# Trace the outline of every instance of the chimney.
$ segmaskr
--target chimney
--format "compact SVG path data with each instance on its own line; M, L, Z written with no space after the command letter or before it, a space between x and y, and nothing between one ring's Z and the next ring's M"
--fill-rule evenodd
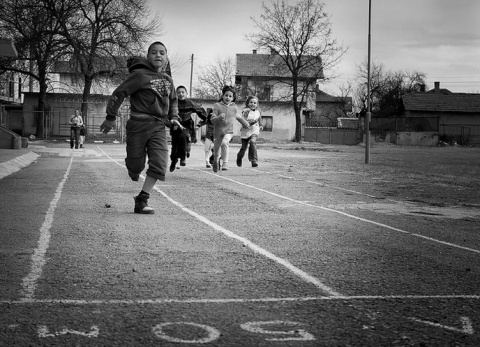
M434 86L435 92L439 92L440 90L440 83L441 82L438 81L434 82Z
M257 54L257 50L255 48L253 51L253 54Z
M422 83L422 84L419 85L420 92L425 92L426 90L426 85Z

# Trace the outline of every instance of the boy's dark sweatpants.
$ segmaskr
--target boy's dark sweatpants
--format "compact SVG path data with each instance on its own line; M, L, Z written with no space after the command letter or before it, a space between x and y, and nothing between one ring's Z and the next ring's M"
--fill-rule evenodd
M127 156L125 160L127 169L134 174L140 174L145 167L147 155L148 157L148 167L146 174L159 180L164 181L168 162L168 147L165 124L161 121L152 118L152 120L148 120L141 121L129 119L126 125L126 146Z

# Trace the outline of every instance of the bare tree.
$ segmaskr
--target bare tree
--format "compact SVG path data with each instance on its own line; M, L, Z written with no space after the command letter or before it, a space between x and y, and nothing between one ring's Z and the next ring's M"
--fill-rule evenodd
M292 101L296 120L295 141L301 142L301 111L309 94L314 92L316 83L320 81L326 82L329 78L328 70L332 69L340 60L346 51L332 37L331 25L329 17L324 11L324 3L314 0L301 0L297 4L291 5L285 0L272 0L270 8L262 2L263 12L259 19L252 18L255 26L259 31L245 36L250 41L259 49L268 50L278 53L277 58L281 60L282 64L273 64L275 71L271 75L284 77L278 79L278 83L284 84L290 92L281 96ZM285 78L286 74L290 78Z
M38 81L39 92L37 108L38 116L36 136L40 138L44 136L44 115L46 95L48 88L47 74L53 61L55 61L65 48L66 42L58 35L59 27L59 23L43 5L43 3L36 0L3 0L0 4L0 29L5 35L14 40L19 56L14 59L8 59L4 58L0 60L0 70L7 71L12 71L23 75Z
M194 88L195 97L209 99L217 99L221 97L221 93L223 86L228 85L234 86L235 74L235 64L234 59L230 57L223 59L217 57L215 63L202 66L199 67L199 72L197 75L198 83Z
M357 75L358 85L354 94L355 103L359 111L360 115L365 115L367 111L367 105L368 97L367 93L368 79L368 62L366 60L357 66ZM385 79L386 74L384 65L373 60L370 70L370 94L371 110L373 115L378 109L378 96L383 88L383 82Z
M420 91L425 84L426 73L415 71L387 71L382 63L372 62L370 82L371 83L370 94L372 116L382 116L386 117L402 115L403 111L403 104L402 100L403 96L411 93ZM356 105L360 108L360 114L365 114L367 107L367 70L367 62L364 62L357 67L357 78L359 82L355 93Z
M147 41L154 33L158 33L162 28L158 17L148 20L151 13L146 0L43 0L46 5L61 25L60 34L65 38L69 45L69 49L65 52L66 56L70 57L73 68L82 75L84 83L82 101L82 113L87 114L87 101L91 91L93 81L101 76L114 76L124 69L127 56L143 54L142 50Z

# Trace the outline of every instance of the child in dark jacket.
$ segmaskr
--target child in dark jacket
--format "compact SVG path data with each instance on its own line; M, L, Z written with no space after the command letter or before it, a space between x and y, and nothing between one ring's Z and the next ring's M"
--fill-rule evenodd
M170 157L171 161L170 168L170 173L175 170L178 160L180 160L180 166L186 166L186 159L189 155L190 149L190 143L196 143L196 132L195 123L191 116L192 113L196 113L200 117L202 121L206 121L206 114L205 110L190 99L187 98L187 91L184 86L180 86L176 89L178 100L178 105L180 122L180 126L172 125L170 133L172 140L172 144Z
M165 71L168 65L167 49L162 42L154 42L149 46L146 59L138 57L132 60L128 66L130 75L122 84L115 89L107 105L106 118L100 127L101 132L106 134L115 126L118 110L126 97L130 96L131 113L126 125L126 146L127 156L125 161L129 176L133 181L137 181L146 164L146 158L148 155L148 167L145 180L141 192L133 198L135 202L134 213L153 214L154 210L147 204L151 191L158 179L164 182L168 163L168 148L166 132L166 126L172 123L180 125L178 114L177 97L172 79Z

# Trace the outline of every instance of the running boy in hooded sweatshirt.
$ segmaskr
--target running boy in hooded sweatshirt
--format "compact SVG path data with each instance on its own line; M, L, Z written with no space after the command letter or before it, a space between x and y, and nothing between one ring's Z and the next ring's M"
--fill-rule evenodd
M165 181L166 170L168 163L168 148L166 132L166 126L172 123L180 126L178 115L177 96L172 79L165 71L168 65L167 50L164 44L157 41L150 45L147 52L147 58L137 57L129 64L129 77L119 86L114 91L107 105L106 118L100 127L101 132L106 134L115 126L118 110L126 97L130 96L131 113L126 125L126 146L127 156L125 161L129 176L134 181L138 181L140 173L145 169L146 158L148 155L148 167L145 180L141 192L133 198L135 202L134 213L153 214L154 210L147 204L151 191L157 180Z
M214 104L211 122L214 126L214 154L213 171L217 172L219 168L219 160L221 154L222 162L221 170L228 170L229 150L229 142L231 141L233 134L233 128L234 120L237 119L244 127L248 127L249 125L238 113L238 109L235 103L236 93L234 87L228 86L224 86L222 90L222 96L219 102Z
M196 143L196 130L195 123L191 116L192 113L196 113L200 117L202 121L206 121L206 114L205 110L190 99L187 98L187 91L184 86L180 86L176 89L178 100L178 108L181 127L174 125L171 128L172 145L170 159L171 159L170 172L173 172L179 159L180 159L180 166L186 166L186 159L189 155L189 145L191 142Z

